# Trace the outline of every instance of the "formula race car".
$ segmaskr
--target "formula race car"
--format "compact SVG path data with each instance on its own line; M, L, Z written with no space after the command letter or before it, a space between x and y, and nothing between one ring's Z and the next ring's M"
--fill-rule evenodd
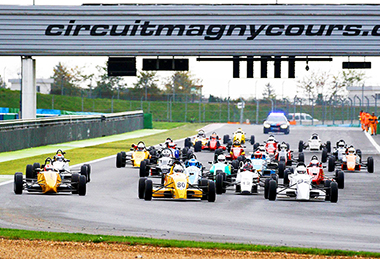
M327 143L322 143L322 142L317 133L313 133L309 140L307 142L303 142L301 139L299 142L298 151L301 152L306 149L310 149L310 151L319 151L325 149L326 149L327 153L330 153L331 151L331 142L329 141L325 142Z
M138 186L138 196L140 199L144 199L148 201L154 198L169 198L179 200L192 199L196 199L207 200L210 202L215 202L216 198L216 193L215 182L211 180L201 180L196 184L192 184L190 183L188 175L185 174L183 166L177 162L172 167L169 173L165 175L164 183L157 184L153 183L152 179L143 177L139 179Z
M344 172L341 170L336 170L335 173L335 177L333 178L327 178L325 174L323 169L324 167L318 160L317 156L312 156L311 160L309 164L306 168L307 168L307 172L311 177L312 175L312 183L316 185L324 185L326 181L336 181L339 189L344 189ZM285 172L284 177L284 183L288 183L288 179L287 177L289 173L290 172Z
M141 161L140 165L139 174L140 177L144 177L152 175L160 175L165 174L169 172L172 165L176 159L173 153L173 149L165 148L160 151L156 152L151 152L155 155L157 155L157 157L156 157L152 155L152 159L146 159L142 161Z
M341 160L336 160L335 156L330 156L328 159L328 169L329 173L334 171L336 166L340 167L342 169L340 170L355 171L359 171L363 168L367 168L368 173L373 173L374 171L374 160L372 157L368 157L366 163L362 163L361 152L358 148L356 151L354 147L350 146L344 155L341 155Z
M308 174L306 167L303 163L299 163L294 172L287 176L289 181L281 185L273 179L266 179L265 186L264 197L272 201L276 200L277 197L294 198L297 200L323 200L330 201L334 203L338 202L338 184L334 181L326 180L324 186L319 186L312 183L313 177Z
M237 141L239 140L235 140L235 141L232 145L232 146L228 148L229 152L230 153L226 155L226 159L229 160L236 160L241 158L245 156L245 152L244 150L245 146L243 146Z
M22 173L20 172L15 173L14 178L14 190L15 194L22 194L23 190L30 192L54 193L65 192L69 192L83 196L86 194L86 175L81 175L77 173L71 173L64 171L61 172L52 166L52 160L49 156L41 167L35 167L31 168L31 164L27 166L26 176L24 179ZM38 164L36 163L33 165L38 166Z
M189 147L194 146L194 150L195 152L199 152L202 150L207 150L214 151L218 149L226 150L226 147L220 144L220 139L216 132L213 132L210 136L209 138L199 137L199 135L195 137L193 141L191 141L191 138L186 138L185 141L185 147Z
M128 153L124 152L117 153L116 160L116 167L118 168L125 167L127 163L132 165L134 167L140 167L140 164L142 160L148 159L151 157L150 152L147 150L143 141L139 141L137 145L133 144L132 143L132 147Z
M69 164L70 160L65 158L64 155L67 154L60 149L58 149L55 156L53 158L51 162L52 165L54 169L56 169L61 173L74 173L70 168ZM91 168L92 167L88 164L84 164L83 166L82 164L80 171L76 173L83 175L87 176L86 177L87 182L90 182ZM34 163L36 164L34 166L30 165L27 165L27 172L31 172L34 168L38 168L40 167L38 163Z
M223 140L223 144L228 144L230 141L230 144L235 143L233 142L237 141L242 144L245 144L246 140L245 134L241 128L238 128L233 134L232 140L231 140L229 135L224 135ZM253 146L255 142L255 138L254 135L251 135L250 138L250 142Z

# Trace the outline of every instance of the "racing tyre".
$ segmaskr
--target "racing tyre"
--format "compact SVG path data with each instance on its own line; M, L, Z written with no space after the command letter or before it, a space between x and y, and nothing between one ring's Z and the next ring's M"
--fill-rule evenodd
M33 164L33 169L36 170L37 168L41 168L40 163L37 163L37 162Z
M368 157L367 160L367 170L369 173L373 173L374 171L374 161L372 157Z
M333 172L335 168L335 157L331 156L328 158L328 170L329 172Z
M190 148L192 146L191 143L191 139L190 138L186 138L185 141L184 145L186 146L184 147Z
M202 189L202 196L201 200L207 200L207 196L208 180L206 179L201 179L198 184L199 184L200 189Z
M88 182L88 176L87 167L84 165L81 166L80 175L82 175L86 177L86 182Z
M237 160L233 160L231 163L231 165L233 169L234 170L238 170L239 166L239 161Z
M88 164L84 164L87 168L87 182L90 182L91 180L91 166Z
M253 151L254 151L259 147L259 143L255 143L253 146Z
M362 153L360 149L358 149L357 148L356 153L359 157L360 158L359 161L361 164L362 160Z
M299 141L298 152L303 152L304 145L302 140Z
M189 147L185 146L182 150L182 161L184 161L188 159L188 155Z
M302 163L306 162L305 161L305 157L303 152L302 152L300 153L299 153L298 157L298 161Z
M147 201L153 200L152 199L153 185L152 180L148 179L145 182L144 199Z
M14 193L17 194L22 194L23 190L23 174L21 172L17 172L16 174L15 172L14 179Z
M325 199L326 201L330 201L330 192L331 180L326 180L324 184L325 189L324 187L326 194Z
M36 178L34 177L35 173L34 175L34 170L33 165L29 164L26 167L26 179L32 179Z
M340 170L337 170L335 179L338 185L339 190L340 189L344 189L344 172Z
M240 193L241 191L241 185L240 184L236 184L235 188L235 192Z
M142 162L141 160L139 171L139 175L140 177L144 177L148 176L147 163L146 159L145 161L144 159Z
M223 144L227 144L229 141L229 135L224 135L223 138Z
M237 157L237 160L240 162L244 162L246 158L245 157L244 155L241 155Z
M270 180L269 183L268 194L268 198L271 202L272 201L276 200L277 192L277 182L273 180Z
M332 152L331 151L331 143L332 142L328 141L326 143L326 148L328 153Z
M250 136L250 141L251 145L254 145L255 143L255 136L253 135Z
M79 177L78 188L78 192L79 196L85 196L86 194L86 184L87 180L85 175L80 175Z
M323 148L322 151L321 162L323 163L327 162L328 152L326 148Z
M138 184L138 197L139 199L143 199L144 197L145 188L145 184L146 178L142 177L144 178L140 178Z
M121 153L122 159L121 167L125 167L126 165L126 156L127 158L126 152L122 151Z
M122 153L117 153L116 160L116 166L117 168L121 168L123 164L123 162Z
M201 152L202 146L202 142L201 141L197 141L194 146L194 151L197 152Z
M73 173L71 179L71 184L73 191L72 189L72 194L78 194L78 190L79 174L77 173Z
M271 180L272 179L269 178L265 179L264 186L264 198L267 199L268 199L269 195L268 197L269 193L269 183Z
M223 193L223 175L221 174L217 174L216 177L216 193L220 195Z
M284 185L289 185L289 174L290 172L287 168L284 172L284 180L283 181Z
M330 202L335 203L338 201L338 184L335 182L331 182L330 187Z
M207 196L208 202L215 202L216 198L216 191L215 182L210 180L208 184L208 194Z
M279 178L284 178L285 163L284 161L280 161L278 164L278 172Z

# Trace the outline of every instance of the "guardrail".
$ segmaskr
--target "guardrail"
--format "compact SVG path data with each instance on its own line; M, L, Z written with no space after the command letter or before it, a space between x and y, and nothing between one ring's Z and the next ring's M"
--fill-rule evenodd
M10 151L45 145L99 137L123 133L144 128L144 115L142 110L137 111L98 115L90 115L86 116L80 115L71 115L55 117L23 120L21 119L15 120L11 120L0 122L0 152Z

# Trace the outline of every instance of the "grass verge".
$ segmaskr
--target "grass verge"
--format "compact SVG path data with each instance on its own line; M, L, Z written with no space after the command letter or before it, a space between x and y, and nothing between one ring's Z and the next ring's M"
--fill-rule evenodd
M338 250L325 249L309 248L298 248L294 247L255 245L250 244L228 243L207 242L159 239L139 237L100 235L96 235L77 233L48 232L0 228L0 237L11 239L44 240L54 241L83 242L92 242L97 243L101 242L110 243L123 243L129 245L147 245L165 247L177 247L181 248L186 247L208 249L220 249L246 251L271 252L276 252L302 254L320 255L329 256L350 256L373 257L380 258L380 253Z
M155 145L164 142L167 137L174 139L179 139L196 134L196 130L206 125L197 123L192 124L180 123L169 123L165 122L161 123L156 123L157 128L162 129L172 128L169 131L144 137L143 139L140 138L128 139L121 141L111 142L103 144L81 148L72 149L68 151L66 157L70 160L70 164L73 165L109 156L114 155L121 151L128 151L133 143L137 143L138 141L143 140L147 146ZM24 172L27 164L32 164L35 162L43 163L48 156L54 157L54 154L44 154L36 156L14 160L4 162L0 163L0 172L4 175L11 175L17 172Z

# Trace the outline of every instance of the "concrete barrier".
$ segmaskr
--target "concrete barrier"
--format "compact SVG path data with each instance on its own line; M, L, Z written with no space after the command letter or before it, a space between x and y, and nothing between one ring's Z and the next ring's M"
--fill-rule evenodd
M92 138L124 133L144 128L144 118L143 111L136 111L132 112L128 112L100 115L91 115L87 116L75 115L23 120L11 120L0 122L0 152L12 151L22 149L39 146Z

